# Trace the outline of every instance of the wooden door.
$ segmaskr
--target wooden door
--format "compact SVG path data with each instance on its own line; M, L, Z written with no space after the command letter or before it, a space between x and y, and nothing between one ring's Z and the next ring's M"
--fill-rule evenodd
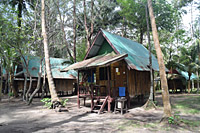
M120 65L122 66L115 67L114 70L114 76L115 86L116 88L121 87L127 87L127 73L125 65Z

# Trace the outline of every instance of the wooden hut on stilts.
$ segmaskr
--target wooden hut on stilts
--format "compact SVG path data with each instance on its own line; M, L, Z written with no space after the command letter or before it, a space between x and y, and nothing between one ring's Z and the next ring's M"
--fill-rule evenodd
M133 41L120 36L109 33L104 30L100 30L94 40L83 61L74 64L61 70L65 72L72 69L78 71L78 81L77 85L78 95L78 107L80 107L80 98L83 98L85 104L86 97L91 99L91 110L98 106L99 106L98 113L101 113L106 105L107 103L107 109L109 113L111 110L111 103L114 103L117 97L119 97L120 89L118 88L125 88L125 97L128 102L126 103L130 104L130 98L135 97L139 97L144 98L145 95L149 95L150 89L150 80L149 57L149 53L147 49L143 45ZM152 64L153 70L158 71L159 69L158 63L156 58L152 54Z

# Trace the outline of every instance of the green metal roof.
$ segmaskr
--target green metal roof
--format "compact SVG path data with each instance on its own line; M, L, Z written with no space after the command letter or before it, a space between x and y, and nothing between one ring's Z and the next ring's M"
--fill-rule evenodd
M177 69L178 72L187 80L189 80L189 77L188 72L182 71ZM194 74L192 72L191 78L190 76L190 80L195 80L199 78Z
M77 72L73 70L71 70L67 72L63 72L59 71L61 70L70 65L70 64L63 63L69 60L57 58L50 58L50 62L52 71L53 78L57 78L61 79L59 78L65 79L63 78L71 79L75 79L77 76Z
M100 30L93 43L93 44L87 53L85 59L88 58L95 57L104 41L105 39L110 44L114 51L118 54L128 54L128 58L127 56L125 59L128 65L131 69L134 69L140 71L149 71L149 52L143 45L126 38L116 35L110 33L104 30ZM159 71L159 66L157 60L153 54L152 55L152 67L155 71ZM167 68L166 71L168 71Z
M25 56L25 60L28 61L28 69L30 73L31 76L34 77L38 77L39 68L40 64L40 59L42 58L38 57L30 56ZM23 72L26 72L26 69L23 69ZM23 61L25 67L25 64L23 59L20 59Z
M149 70L149 52L143 45L133 41L117 35L112 34L103 30L102 31L103 33L114 46L116 49L120 54L126 53L128 54L128 58L127 56L126 60L128 64L132 69L141 70ZM153 69L158 71L159 70L159 66L156 58L152 54L152 65Z
M53 78L62 79L75 79L77 76L77 72L73 70L71 70L67 72L60 72L60 70L70 65L71 64L62 64L67 61L69 60L57 58L50 58L50 62L52 71ZM41 57L25 56L26 61L28 58L29 62L28 69L32 77L38 77L38 75L40 63L41 58L39 58ZM27 70L23 69L24 72L27 72L25 71ZM44 59L43 62L44 64Z

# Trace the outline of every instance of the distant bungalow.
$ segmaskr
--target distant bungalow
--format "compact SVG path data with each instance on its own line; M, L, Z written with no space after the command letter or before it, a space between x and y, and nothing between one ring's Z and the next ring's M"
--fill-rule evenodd
M77 82L76 80L77 76L77 72L72 70L67 72L60 72L60 70L67 66L69 66L69 64L62 64L67 61L66 59L56 58L50 58L50 62L52 71L52 74L57 92L61 94L66 94L70 93L70 94L75 92L73 84ZM28 65L28 69L33 80L32 83L32 87L31 91L32 93L35 89L37 85L38 74L39 72L40 62L41 58L40 57L30 56L25 56L25 58L28 62L29 59ZM24 72L26 72L26 68L25 70L22 66L22 64L19 65L18 64L15 71L14 86L19 92L23 92L24 84ZM46 78L45 90L46 96L49 92L49 89L47 80ZM38 93L41 93L41 89L43 81L43 79L44 71L42 74L42 78L40 86L40 89ZM29 86L29 76L28 78L27 76L28 80L27 89ZM43 62L42 64L44 64L44 59ZM24 62L23 60L22 62Z

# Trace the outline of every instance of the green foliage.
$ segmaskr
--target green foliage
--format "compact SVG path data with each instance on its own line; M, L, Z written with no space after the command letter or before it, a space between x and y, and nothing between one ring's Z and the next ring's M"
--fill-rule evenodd
M51 109L52 105L51 98L44 98L40 101L44 103L44 106L48 108L49 109Z
M11 97L15 95L11 92L8 93L9 97Z
M52 107L52 105L51 98L44 98L40 101L44 103L45 104L43 105L49 109L53 108ZM65 107L68 100L69 99L61 99L60 102L63 107Z
M172 116L168 118L168 123L171 124L175 124L174 117L172 117Z
M81 40L81 42L79 43L77 43L77 62L80 61L82 61L84 58L86 54L86 50L87 46L85 45L86 41L87 40Z
M197 70L199 69L198 59L197 54L198 56L198 50L196 45L191 45L193 46L187 47L189 48L183 47L179 50L181 50L181 55L179 59L180 60L180 64L181 63L186 67L182 67L182 71L183 70L188 72L189 79L191 75L191 74Z
M147 30L146 20L145 7L147 3L147 1L145 0L117 0L117 1L119 4L121 9L120 14L121 16L125 17L128 22L128 25L130 29L136 29L136 32L134 33L138 34L139 38L138 40L142 39L144 34ZM155 0L154 2L153 0L153 5L157 26L159 30L166 30L171 32L174 30L175 18L175 13L174 15L175 9L165 0ZM141 43L140 40L139 42Z
M68 100L69 99L63 99L60 101L62 106L66 106L66 104Z

